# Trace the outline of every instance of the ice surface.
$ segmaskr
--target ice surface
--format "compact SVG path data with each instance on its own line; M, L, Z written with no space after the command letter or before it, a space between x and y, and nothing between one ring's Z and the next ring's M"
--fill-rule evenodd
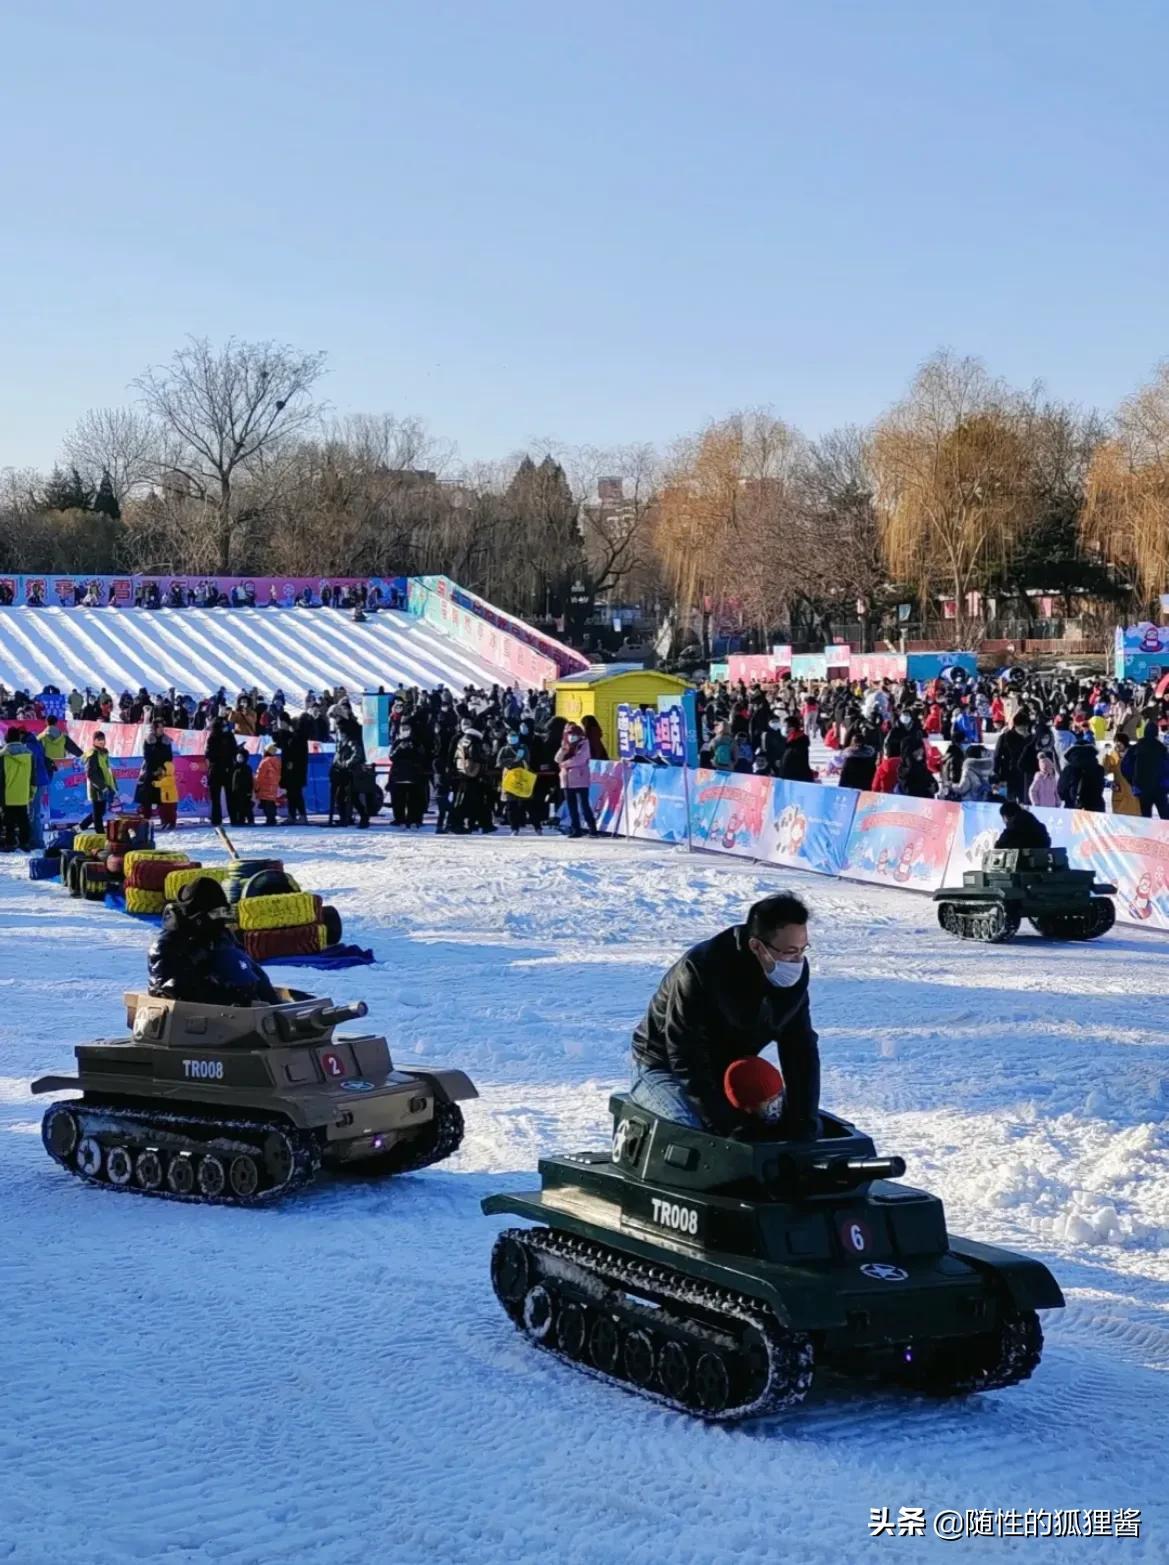
M107 686L114 695L144 686L152 693L172 686L198 697L225 686L229 694L256 685L265 695L280 687L292 702L299 701L306 689L343 684L351 691L403 683L430 688L442 682L453 688L510 683L508 675L430 625L402 611L378 611L360 625L346 612L332 609L158 610L0 607L0 683L37 692L49 683L63 689Z
M84 1188L51 1164L40 1146L30 1078L70 1068L73 1042L121 1028L120 993L141 979L147 929L22 877L22 863L0 861L0 1555L14 1565L268 1565L272 1562L599 1565L649 1558L698 1565L744 1560L846 1565L895 1558L1166 1560L1164 1450L1169 1402L1169 1065L1165 939L1126 930L1091 945L960 945L937 928L932 903L883 888L790 875L649 844L404 836L376 827L368 833L250 832L249 851L280 851L305 886L327 894L381 965L335 975L335 997L364 999L400 1059L463 1066L479 1083L463 1151L444 1167L384 1184L323 1184L275 1209L250 1212L183 1207ZM813 1004L825 1065L824 1099L909 1161L908 1179L943 1196L953 1231L1038 1254L1062 1281L1069 1309L1046 1317L1048 1352L1031 1383L952 1405L829 1382L796 1415L732 1429L708 1428L572 1373L528 1348L498 1310L486 1273L497 1222L478 1213L482 1194L527 1183L541 1152L606 1144L606 1094L625 1079L629 1032L665 965L687 944L735 920L757 894L796 884L813 905ZM977 1539L955 1549L932 1538L868 1538L869 1507L1144 1508L1141 1539ZM211 834L183 828L183 847L214 858Z

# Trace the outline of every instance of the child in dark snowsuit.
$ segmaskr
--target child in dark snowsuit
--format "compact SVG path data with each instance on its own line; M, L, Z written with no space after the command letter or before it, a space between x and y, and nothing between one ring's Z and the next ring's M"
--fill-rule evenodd
M250 825L254 824L254 813L253 774L249 763L247 751L241 748L237 752L236 761L231 774L230 809L231 823L236 826Z

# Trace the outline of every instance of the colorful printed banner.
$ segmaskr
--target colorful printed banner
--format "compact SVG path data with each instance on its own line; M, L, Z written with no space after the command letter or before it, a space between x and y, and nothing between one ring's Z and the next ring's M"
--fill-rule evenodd
M692 847L752 858L763 857L764 827L768 812L772 780L762 776L699 769L692 774L689 801L690 842Z
M1117 677L1138 681L1156 680L1169 670L1169 626L1157 626L1147 620L1131 626L1117 628L1115 634L1115 655Z
M61 821L78 821L89 812L84 765L75 759L57 768L49 789L49 819ZM210 815L210 799L207 786L207 765L203 756L175 756L175 772L179 795L178 812L180 817L206 820ZM305 793L306 809L313 813L326 813L329 804L331 755L310 755ZM141 756L111 757L111 766L122 811L132 811L143 762ZM258 764L258 756L249 759L254 770Z
M590 765L590 801L599 830L619 835L625 834L624 821L625 797L629 768L625 763L616 763L592 761Z
M617 706L617 746L620 759L653 761L658 756L672 766L683 766L687 759L687 723L682 707L676 704L653 710L646 710L623 703Z
M858 796L856 790L777 780L770 782L771 798L769 818L760 857L768 862L830 875L839 875L843 869Z
M642 764L592 762L592 800L601 828L639 839L675 843L754 858L762 862L926 892L961 883L964 870L977 868L1003 828L997 804L954 804L748 776ZM1116 911L1118 922L1169 931L1169 823L1078 811L1038 810L1056 845L1067 847L1071 866L1094 871L1097 880L1117 885Z
M672 843L686 843L689 835L688 808L688 785L690 774L684 769L643 763L630 765L626 799L625 834L634 838Z
M932 891L945 883L945 874L957 825L958 805L927 799L863 792L859 794L841 874L848 878L901 886L920 891Z
M185 603L191 592L199 605L204 605L213 592L230 599L236 588L258 606L290 607L307 599L314 605L334 600L351 588L360 590L364 598L372 592L378 605L388 608L405 608L408 588L405 577L330 577L171 575L105 575L28 573L0 577L0 605L76 606L91 592L100 607L131 607L143 588L156 585L164 605L173 583L180 589Z
M546 682L560 676L558 661L529 641L538 634L532 631L529 637L521 637L520 631L528 629L515 622L505 627L486 618L472 598L444 577L410 578L408 592L408 612L431 623L523 687L541 689ZM587 660L581 658L568 671L587 668ZM464 607L459 598L471 601ZM504 618L493 610L497 619Z

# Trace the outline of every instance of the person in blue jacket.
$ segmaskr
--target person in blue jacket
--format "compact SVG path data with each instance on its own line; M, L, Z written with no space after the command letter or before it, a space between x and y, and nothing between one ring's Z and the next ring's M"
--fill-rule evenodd
M162 931L149 950L149 994L188 1002L242 1006L277 1003L278 997L266 973L238 943L229 923L229 906L221 884L209 877L200 877L182 887L176 899L164 910Z

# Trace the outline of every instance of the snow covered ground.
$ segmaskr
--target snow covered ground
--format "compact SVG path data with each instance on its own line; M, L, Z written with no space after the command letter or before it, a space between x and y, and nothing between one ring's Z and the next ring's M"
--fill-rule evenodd
M507 675L427 623L402 611L380 611L358 625L344 612L324 609L158 610L0 607L0 683L37 692L49 683L64 689L106 686L116 695L124 688L158 691L170 687L199 696L225 686L229 693L256 686L265 694L282 687L291 701L299 701L306 689L345 684L351 691L403 683L430 688L441 682L459 690L469 682L480 686L510 682Z
M942 1510L1142 1508L1140 1538L975 1538L953 1551L968 1559L1169 1559L1163 1452L1169 1411L1169 1061L1165 940L1125 931L1088 947L1020 940L1009 949L957 944L939 931L928 899L635 843L401 837L377 828L365 834L251 833L248 848L279 846L304 884L329 895L381 964L336 976L334 994L365 999L400 1060L463 1065L481 1087L461 1154L445 1167L379 1185L325 1183L271 1211L188 1208L83 1188L42 1153L30 1078L70 1067L73 1042L121 1028L120 993L142 978L146 928L23 879L20 862L0 865L0 1559L18 1565L211 1565L554 1562L791 1560L806 1565L950 1557L937 1538L869 1537L869 1508ZM813 905L814 1007L825 1064L824 1099L908 1159L910 1180L942 1195L953 1231L1031 1251L1053 1267L1069 1307L1046 1318L1048 1352L1031 1383L953 1405L828 1382L793 1416L738 1428L709 1428L573 1374L527 1347L498 1310L486 1273L497 1221L479 1215L481 1195L530 1183L538 1154L607 1142L606 1094L625 1079L629 1032L666 964L687 944L737 919L752 898L787 880ZM209 833L183 830L184 845L211 851Z

